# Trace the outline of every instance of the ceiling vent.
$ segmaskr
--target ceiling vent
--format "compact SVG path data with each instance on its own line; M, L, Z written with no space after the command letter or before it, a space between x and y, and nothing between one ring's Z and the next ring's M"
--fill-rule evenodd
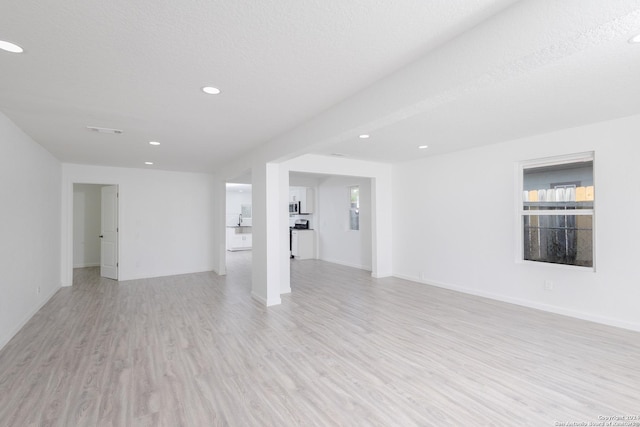
M122 130L118 129L105 128L99 127L87 126L87 130L88 129L95 132L109 134L122 134L123 132Z

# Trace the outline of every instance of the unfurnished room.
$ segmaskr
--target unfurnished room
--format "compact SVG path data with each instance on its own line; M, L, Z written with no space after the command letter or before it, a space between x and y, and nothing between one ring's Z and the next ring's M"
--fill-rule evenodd
M5 0L0 10L0 426L19 426L640 426L640 289L636 266L640 252L638 160L640 156L640 0L517 0L133 1L75 0L54 4L29 0Z

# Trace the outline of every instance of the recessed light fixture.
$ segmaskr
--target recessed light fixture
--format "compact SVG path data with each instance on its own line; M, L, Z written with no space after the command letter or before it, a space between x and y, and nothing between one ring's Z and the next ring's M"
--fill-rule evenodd
M155 163L148 161L147 161L143 163L145 163L145 165L152 165Z
M214 87L206 86L204 87L202 87L202 91L207 94L214 95L218 94L221 92L220 89Z
M428 147L428 145L421 145L417 147L420 149L427 149Z
M21 53L25 50L19 46L10 42L0 40L0 49L1 49L8 52L15 53Z
M87 126L87 130L88 129L92 131L100 133L113 134L122 134L123 132L122 130L118 129L106 128L91 126Z
M640 34L638 34L630 39L629 38L629 43L640 43Z
M368 134L363 134L359 135L359 138L362 139L366 139L370 138L370 135Z
M155 146L161 145L160 144L160 142L156 141L150 141L149 144Z

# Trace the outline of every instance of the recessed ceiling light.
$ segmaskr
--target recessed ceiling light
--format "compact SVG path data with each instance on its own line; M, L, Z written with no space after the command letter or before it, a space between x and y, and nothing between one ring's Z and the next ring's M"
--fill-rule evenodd
M145 165L152 165L155 163L148 161L147 161L143 163L145 163Z
M160 142L154 141L150 141L149 144L155 146L161 145L160 144Z
M640 43L640 34L639 34L629 39L629 43Z
M218 94L221 92L220 89L214 87L206 86L202 88L202 90L204 93L213 95Z
M420 149L427 149L428 147L428 145L421 145L417 147Z
M366 139L370 138L370 135L368 134L363 134L359 135L359 138L362 139Z
M1 49L8 52L15 53L21 53L25 50L19 46L15 44L6 41L0 40L0 49Z

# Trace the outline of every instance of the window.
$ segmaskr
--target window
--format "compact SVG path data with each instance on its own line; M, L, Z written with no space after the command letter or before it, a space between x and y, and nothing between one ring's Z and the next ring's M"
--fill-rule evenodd
M575 155L521 163L522 191L522 202L520 211L522 231L522 260L587 267L593 267L593 236L595 191L593 170L594 160L593 152Z
M349 218L349 229L355 231L359 230L359 213L360 205L359 186L353 186L349 188L350 201Z

